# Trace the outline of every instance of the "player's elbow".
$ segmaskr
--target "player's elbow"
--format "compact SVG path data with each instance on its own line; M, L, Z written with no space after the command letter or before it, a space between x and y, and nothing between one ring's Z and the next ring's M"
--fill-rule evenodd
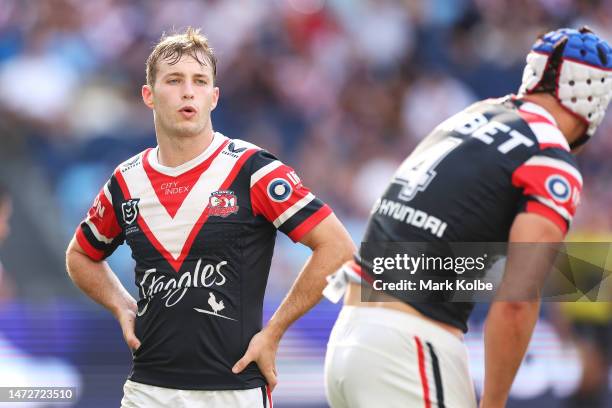
M356 252L356 247L350 235L346 229L342 226L337 232L331 241L337 248L338 252L346 255L348 253L352 255Z
M73 271L75 270L75 266L77 262L76 258L77 256L75 249L70 246L68 246L65 256L66 267L66 271L68 275L72 278L73 278Z
M86 256L75 239L73 238L69 244L66 250L65 257L66 266L66 270L69 276L74 280L74 276L75 272L79 269L79 264L80 266L83 262L82 260L84 256Z
M491 307L495 312L496 317L508 323L519 323L523 321L530 320L528 319L539 313L540 303L539 301L506 301L504 302L497 302Z
M313 251L328 254L342 261L350 259L356 251L356 247L350 235L337 218L333 214L322 222L303 238L300 242L310 247Z
M347 231L345 233L338 236L336 240L332 241L332 245L333 247L332 251L341 263L352 259L357 250L356 246Z

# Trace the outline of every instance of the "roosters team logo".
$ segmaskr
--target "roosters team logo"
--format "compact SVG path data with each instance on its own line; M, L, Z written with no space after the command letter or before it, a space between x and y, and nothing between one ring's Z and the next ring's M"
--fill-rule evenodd
M212 193L209 199L208 210L209 208L209 216L219 216L224 218L234 213L238 212L239 208L237 204L237 198L233 191L224 190L222 191L217 191Z

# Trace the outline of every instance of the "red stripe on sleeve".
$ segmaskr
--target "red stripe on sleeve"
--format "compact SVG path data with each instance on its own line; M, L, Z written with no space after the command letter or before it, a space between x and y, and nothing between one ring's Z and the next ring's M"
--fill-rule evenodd
M556 169L546 166L527 166L523 165L515 170L512 176L512 184L516 187L521 188L524 196L539 196L544 197L552 201L558 206L563 208L572 216L575 214L578 202L574 196L580 193L581 187L580 183L570 174L562 170ZM547 189L546 184L549 176L560 175L564 177L569 184L570 192L568 199L564 201L560 201ZM548 210L553 211L547 207Z
M106 197L103 190L102 190L97 197L93 205L88 212L88 219L97 229L99 233L108 238L112 239L119 235L122 231L115 214L113 206Z
M324 205L290 232L287 234L294 242L298 242L301 239L316 226L331 214L332 214L332 210L328 205Z
M277 218L285 211L307 195L311 191L300 182L297 186L290 179L288 174L294 171L292 168L284 164L268 173L254 184L251 188L251 200L254 215L263 215L268 221L272 222ZM285 200L280 202L276 202L271 199L268 189L269 183L275 179L282 179L290 185L292 190L290 196Z
M422 344L419 338L416 336L414 337L417 349L418 359L419 372L423 391L423 395L425 406L425 408L431 408L431 403L429 393L429 387L426 374L425 363L425 358Z
M535 113L522 110L518 109L520 110L518 112L521 117L524 120L528 123L544 123L549 124L556 127L554 123L544 116Z
M258 183L252 187L250 191L253 213L255 216L260 215L264 216L268 221L273 222L282 212L280 208L276 208L268 203L270 200L267 194L265 187L260 186L258 181ZM297 202L298 199L294 198L291 202Z
M77 241L86 254L94 261L100 261L105 258L105 254L101 251L93 247L88 240L83 232L81 227L79 226L76 231L75 236Z
M540 147L542 150L550 148L557 148L559 149L566 150L568 149L564 146L560 144L552 143L542 143L541 142Z
M560 228L564 235L566 234L568 229L568 225L565 219L552 209L541 203L536 201L528 201L524 212L538 214L551 221Z

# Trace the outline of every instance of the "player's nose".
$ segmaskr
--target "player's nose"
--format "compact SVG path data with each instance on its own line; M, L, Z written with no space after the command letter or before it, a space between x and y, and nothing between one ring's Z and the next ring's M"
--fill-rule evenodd
M188 83L187 83L183 86L182 93L182 98L185 99L193 99L194 97L194 90L192 85Z

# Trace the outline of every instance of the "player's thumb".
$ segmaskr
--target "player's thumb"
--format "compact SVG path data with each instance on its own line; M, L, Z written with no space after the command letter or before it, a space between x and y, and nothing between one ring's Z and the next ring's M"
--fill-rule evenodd
M270 391L273 391L276 386L278 381L277 379L277 375L275 369L272 367L268 368L270 369L262 370L267 383L270 389Z
M235 375L243 371L245 367L253 361L253 359L248 351L247 352L247 353L233 366L232 371Z
M127 344L129 348L133 351L137 350L141 345L141 343L134 333L133 331L128 329L124 331L124 337Z
M122 322L122 329L125 340L129 348L133 351L139 348L141 344L140 340L136 336L134 330L133 323L129 322Z
M130 337L126 338L126 341L128 345L131 350L136 351L141 346L141 342L139 340L135 335L131 335Z

